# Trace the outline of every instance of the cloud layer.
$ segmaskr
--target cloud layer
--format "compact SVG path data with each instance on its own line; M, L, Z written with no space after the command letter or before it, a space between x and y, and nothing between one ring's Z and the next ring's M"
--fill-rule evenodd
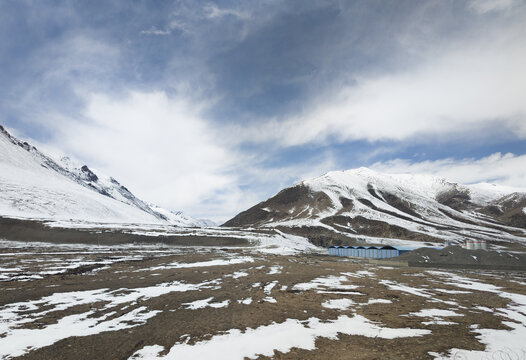
M526 29L522 22L525 18L523 11L518 11L518 16L514 14L506 17L508 24L504 27L491 25L475 38L469 37L453 43L441 43L440 50L431 47L420 62L386 74L359 76L353 84L333 89L313 99L300 114L270 120L262 130L258 123L255 129L247 128L246 140L275 141L280 145L293 146L314 142L366 140L370 141L389 140L401 141L420 136L445 136L461 133L480 133L494 127L503 128L520 139L526 139L526 103L523 98L526 93L526 73L524 65L526 58ZM492 5L487 2L477 5L489 12ZM496 10L505 6L494 4Z
M193 215L223 220L303 178L315 176L331 170L368 165L387 172L425 172L445 176L461 182L495 181L514 186L523 186L526 150L526 41L526 5L524 0L401 1L247 1L199 2L181 1L158 1L154 9L149 2L117 3L59 2L53 5L24 1L0 3L0 82L0 121L22 135L66 153L117 178L143 199Z
M370 167L380 172L397 173L405 173L428 174L443 177L450 180L464 184L468 184L486 182L491 182L517 188L525 189L526 179L526 155L521 155L494 153L489 156L478 159L471 158L459 159L448 158L432 161L415 162L405 159L395 159L383 162L377 162Z
M106 173L119 174L123 182L137 191L139 195L171 208L187 208L210 197L214 192L229 186L236 181L236 177L228 172L236 160L235 154L222 145L212 126L199 117L202 105L182 99L169 99L166 94L161 92L147 93L134 92L123 98L112 99L105 95L90 95L82 121L69 121L56 129L63 149L67 152L103 168Z

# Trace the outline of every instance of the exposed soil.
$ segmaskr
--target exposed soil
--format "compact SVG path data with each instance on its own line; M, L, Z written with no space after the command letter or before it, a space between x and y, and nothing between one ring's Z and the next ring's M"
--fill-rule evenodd
M502 267L522 269L526 270L526 253L515 253L502 251L468 250L458 246L451 246L441 249L423 248L408 252L395 259L401 261L406 261L413 265L446 265L471 266L491 267L496 268Z
M344 315L351 317L360 315L382 327L432 330L428 335L393 339L340 334L335 338L318 337L314 350L294 348L287 352L274 352L275 359L431 359L429 352L445 353L450 349L483 350L486 346L478 341L472 326L488 329L509 329L497 309L506 308L511 301L491 292L472 290L454 293L460 289L450 284L446 276L419 268L395 268L369 265L349 259L317 255L281 256L255 253L248 249L147 247L109 247L59 246L43 247L39 245L7 243L0 250L0 268L18 268L27 275L40 274L55 264L92 261L94 265L80 267L29 281L18 281L15 275L11 281L0 281L0 310L13 303L38 300L54 294L102 289L107 293L117 290L124 293L137 289L171 283L196 284L214 280L218 286L200 288L194 291L173 292L107 308L104 302L95 302L45 314L19 326L28 329L45 329L68 316L94 311L92 316L106 320L116 318L141 307L160 312L143 323L130 328L84 336L65 337L51 345L35 348L24 355L24 359L126 359L145 346L158 345L165 347L164 355L176 343L198 344L232 329L244 330L274 323L282 323L288 319L306 320L313 317L328 322ZM509 292L526 295L526 276L522 273L494 272L448 271L448 274L465 276L484 283L496 285ZM423 324L428 318L409 315L423 309L452 309L462 316L444 317L450 325ZM229 265L181 268L169 268L174 264L202 262L220 259L242 259L249 257L252 261ZM341 277L341 282L324 288L301 289L293 285L300 283L309 283L314 279L329 276ZM183 304L212 297L214 302L231 301L226 307L191 310ZM332 299L350 299L355 303L347 310L325 308L321 304ZM430 296L422 296L389 288L383 281L419 289ZM237 302L248 298L253 300L249 305ZM273 282L277 284L269 291L264 288ZM366 303L380 299L387 303ZM266 301L270 296L276 303ZM27 315L37 311L28 309Z
M183 236L159 235L151 236L140 234L132 234L121 230L117 230L106 228L96 229L76 229L52 227L48 227L41 221L0 217L0 239L3 238L18 241L65 243L84 243L93 244L100 243L110 245L137 243L153 244L162 243L181 246L245 246L250 244L246 239L231 237L207 236L192 235L190 230L187 235Z

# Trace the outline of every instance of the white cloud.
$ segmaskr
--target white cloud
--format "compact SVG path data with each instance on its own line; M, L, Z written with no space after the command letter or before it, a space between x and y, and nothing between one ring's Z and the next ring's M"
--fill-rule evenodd
M429 43L428 53L414 57L426 59L415 66L416 60L388 74L362 74L353 85L319 95L316 99L308 100L303 112L285 119L258 119L257 126L246 128L239 124L234 128L220 129L202 115L207 105L179 97L168 96L163 92L133 92L125 97L118 95L126 86L117 76L124 59L117 43L106 43L89 34L65 37L46 46L33 59L40 77L33 83L20 84L13 102L28 123L44 124L47 130L54 128L56 135L49 143L116 178L142 198L169 208L221 220L251 206L297 180L313 177L338 167L338 163L327 153L291 166L265 166L263 157L279 154L279 149L258 149L242 155L235 150L237 144L273 141L283 147L318 142L359 140L398 140L397 144L421 135L469 134L495 125L514 132L518 138L526 139L526 67L526 29L523 24L525 9L510 0L477 0L470 3L471 8L483 18L496 15L508 16L495 31L495 24L470 29L471 38L437 40L428 34L417 40ZM526 178L521 169L526 167L524 156L496 154L484 159L448 159L416 163L400 159L373 165L377 170L424 172L440 175L462 182L490 180L513 186L524 186ZM221 21L243 24L243 29L223 34L241 42L247 30L254 31L272 17L267 10L247 12L210 5L198 6L169 15L164 26L141 31L142 35L167 35L178 30L206 38L212 28L202 24L216 25ZM201 81L207 74L206 66L201 66L198 81L179 70L192 68L186 64L208 59L189 56L174 58L173 62L184 66L166 71L166 76L177 75L166 82L179 93L186 93L195 98L196 92L214 80ZM42 100L46 83L58 84L80 98L78 102L71 103L58 96L55 103ZM377 149L361 160L368 163L373 156L390 149ZM411 36L402 46L415 46Z
M262 141L276 141L282 146L291 146L309 143L322 143L335 140L340 142L365 139L370 141L387 140L401 141L419 136L445 136L462 133L470 134L495 126L513 133L520 139L526 139L526 103L523 98L526 93L526 28L522 25L524 17L512 15L507 26L489 26L489 30L483 30L473 38L453 40L449 43L443 42L427 50L423 61L387 74L361 74L354 84L320 95L312 100L302 113L285 118L268 121L265 126L245 129L247 139ZM522 11L517 14L526 14Z
M168 24L165 28L160 28L153 26L147 30L143 30L139 33L142 35L146 35L163 36L170 35L175 30L181 31L183 33L189 33L191 32L188 25L183 22L183 21L172 18Z
M210 3L203 7L206 18L211 19L220 18L226 16L232 16L236 17L240 19L247 20L251 18L251 13L247 11L242 11L235 9L223 9L219 8L216 4Z
M330 152L324 152L315 157L303 162L287 165L266 166L264 163L272 154L247 155L238 157L238 165L235 170L238 175L236 183L218 191L214 195L213 201L206 204L194 204L204 216L220 222L224 222L239 213L274 195L285 187L289 187L298 181L318 176L329 171L333 170L337 167L336 160Z
M285 187L291 186L295 182L319 176L319 175L333 170L338 167L337 161L330 152L325 152L317 156L309 158L307 161L296 163L292 165L269 167L260 166L259 164L253 164L254 166L245 170L245 176L255 182L267 185L267 189L273 186L276 193ZM266 195L274 195L274 193Z
M141 31L140 34L145 35L154 35L159 36L168 35L171 33L171 29L158 29L157 27L153 26L150 29Z
M472 0L470 4L470 8L476 12L482 14L495 11L502 11L511 10L515 6L519 4L521 0Z
M175 29L185 33L189 34L194 32L196 27L202 27L201 20L205 19L212 20L217 20L229 16L242 20L248 20L252 18L252 14L248 11L244 11L232 8L219 8L216 4L210 3L205 5L202 9L196 10L192 8L182 8L175 11L170 14L170 20L167 26L160 28L153 26L149 29L140 31L140 35L152 35L159 36L170 35ZM246 32L245 28L242 32Z
M372 165L371 168L380 172L397 173L432 174L430 175L440 176L453 181L466 184L484 182L494 182L500 185L522 188L526 188L526 155L521 155L494 153L492 155L478 159L471 158L461 159L456 159L450 158L431 161L415 162L404 159L399 159L383 162L378 162Z
M124 98L111 98L105 95L93 95L88 98L83 120L58 123L55 143L60 145L61 149L116 178L146 200L174 209L183 209L202 202L219 190L232 185L237 179L227 171L236 161L234 154L221 144L212 127L199 115L205 105L197 104L187 100L170 98L163 92L146 93L134 92Z
M201 116L208 105L176 97L170 97L163 92L133 92L124 97L111 97L105 94L89 95L86 99L86 106L80 121L48 114L47 121L53 118L55 136L49 143L37 144L49 153L72 156L91 167L115 178L142 199L165 207L172 210L182 210L190 215L209 218L221 222L250 207L299 180L312 177L331 170L336 166L335 160L329 151L307 162L284 166L270 166L264 165L273 152L267 154L241 153L222 139L228 139L225 133Z

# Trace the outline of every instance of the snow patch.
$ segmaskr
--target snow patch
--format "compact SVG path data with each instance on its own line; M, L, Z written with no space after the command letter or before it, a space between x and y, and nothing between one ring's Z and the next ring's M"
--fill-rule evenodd
M364 305L379 304L388 304L392 303L392 301L387 299L369 299L367 303Z
M272 290L278 282L276 281L274 281L268 284L264 287L264 293L268 295L270 295L272 291Z
M249 297L249 298L237 300L238 303L241 304L248 305L252 303L252 298Z
M194 301L189 303L183 303L182 305L186 308L191 310L202 309L208 307L217 308L221 308L229 306L230 300L225 300L221 302L210 302L215 298L211 297L210 298L199 300Z
M519 358L518 355L524 354L523 342L526 337L526 295L512 293L504 291L500 287L490 284L482 283L479 281L451 273L439 271L434 271L434 275L441 275L442 278L448 278L451 280L446 284L465 289L495 293L499 296L510 300L510 303L504 308L490 310L494 313L511 320L501 322L512 330L480 329L477 327L472 329L473 332L478 334L477 339L487 347L483 351L456 349L451 349L447 355L439 355L437 358L481 359L493 354L497 354L497 356L505 356L500 358Z
M261 300L264 302L274 303L277 303L277 300L272 297L268 296L264 298Z
M412 294L418 296L428 298L432 297L431 296L431 294L430 294L425 290L412 287L393 281L386 280L382 280L381 279L380 284L387 286L390 290L394 290Z
M332 300L328 300L322 303L323 307L331 309L348 310L354 303L355 302L350 299L336 299Z
M183 268L205 267L216 266L224 266L228 265L239 264L248 262L252 262L255 260L251 257L237 257L239 258L225 259L218 259L200 262L188 263L182 263L174 262L167 265L150 268L150 270L172 269Z
M101 302L106 303L104 308L98 311L110 309L119 305L128 304L133 305L139 300L144 300L164 295L173 292L195 291L203 288L214 289L220 281L213 280L196 284L189 284L176 281L143 288L109 290L105 289L58 293L37 300L7 304L0 307L0 358L11 356L20 356L28 352L29 350L51 345L59 340L73 336L84 336L96 334L105 331L116 331L143 324L150 318L156 315L160 311L150 311L143 307L132 310L117 318L107 319L115 313L110 312L98 317L94 317L95 310L79 314L71 315L58 319L57 323L40 328L23 329L25 325L35 324L46 315L51 312L58 312L81 305ZM38 311L43 308L47 310Z
M341 283L349 281L346 276L327 276L325 277L318 277L307 283L299 283L294 285L292 289L295 290L305 291L315 289L319 289L324 290L332 288L336 288L341 291L342 290L352 290L357 288L358 286L354 285L344 284Z
M267 274L272 275L274 274L278 274L282 272L283 267L279 265L275 265L277 266L272 266Z
M245 277L249 275L247 272L243 271L239 271L237 272L232 273L234 274L225 275L225 277L232 277L233 279L237 279L241 277Z
M209 358L212 354L216 360L226 359L230 360L247 358L254 359L260 356L274 357L274 351L288 353L293 347L308 350L315 350L315 340L320 337L334 340L338 339L338 333L349 335L357 335L390 339L405 337L413 337L426 335L432 333L428 330L404 328L399 329L382 327L371 322L363 316L357 315L351 318L347 316L340 316L336 320L322 321L316 318L310 318L304 321L289 319L282 323L275 323L254 328L249 328L244 332L234 328L223 334L213 336L210 340L197 342L193 346L185 343L176 343L164 357L159 355L159 346L154 347L150 346L140 350L133 355L141 356L142 359L166 359L189 360Z

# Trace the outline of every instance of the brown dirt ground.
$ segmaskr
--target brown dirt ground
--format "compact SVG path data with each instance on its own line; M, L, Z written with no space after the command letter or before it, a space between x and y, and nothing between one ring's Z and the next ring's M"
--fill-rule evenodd
M53 248L0 248L0 268L21 267L24 274L36 274L58 263L74 262L80 258L95 264L30 281L0 281L0 308L12 303L34 300L57 293L107 288L111 290L140 288L175 281L198 283L215 279L221 279L220 288L171 293L130 304L125 310L122 305L109 310L100 302L52 312L23 326L32 329L44 328L68 315L83 313L93 309L99 309L97 316L116 311L110 318L119 316L141 306L161 312L142 325L124 330L103 332L95 335L65 338L52 345L28 351L21 359L127 359L138 350L149 345L160 345L168 349L186 338L192 344L232 329L254 328L291 319L305 320L314 317L325 320L333 320L342 314L352 317L354 312L384 327L397 328L430 329L432 333L424 336L388 339L339 334L338 339L317 338L315 350L310 351L294 348L288 353L274 352L275 359L432 359L428 352L446 352L452 348L483 350L470 326L476 324L481 328L507 329L503 317L493 312L478 310L475 306L484 306L491 309L504 308L510 301L494 293L474 291L465 294L451 294L439 292L434 289L465 290L444 284L444 279L421 268L395 268L376 266L353 260L317 255L280 256L259 254L247 249L220 249L198 250L194 248L181 249L176 252L142 252L139 246L129 250L122 248L90 250L80 247L75 249ZM507 291L526 295L526 274L518 272L447 271L498 286ZM349 276L345 283L357 286L351 293L319 293L315 290L298 291L293 289L294 284L309 282L317 277L357 272L367 269L375 275ZM152 270L152 268L176 262L189 263L236 256L253 256L253 262L220 266ZM443 317L455 325L424 325L425 318L407 315L412 312L430 309L451 309L465 316ZM433 298L427 298L391 289L379 283L383 280L393 281L433 293ZM231 300L228 307L220 308L186 309L182 304L211 297L216 302ZM324 300L350 298L357 304L348 310L327 309L321 306ZM264 286L273 281L278 282L270 294L278 303L265 302ZM369 299L388 299L393 303L364 305ZM227 276L237 271L245 271L249 275L235 279ZM268 274L271 266L282 266L281 273ZM248 298L254 299L251 305L238 304L237 300ZM141 259L120 259L129 255L141 255ZM117 261L110 265L96 264L109 259ZM455 306L432 299L457 302ZM287 290L280 290L286 284Z

